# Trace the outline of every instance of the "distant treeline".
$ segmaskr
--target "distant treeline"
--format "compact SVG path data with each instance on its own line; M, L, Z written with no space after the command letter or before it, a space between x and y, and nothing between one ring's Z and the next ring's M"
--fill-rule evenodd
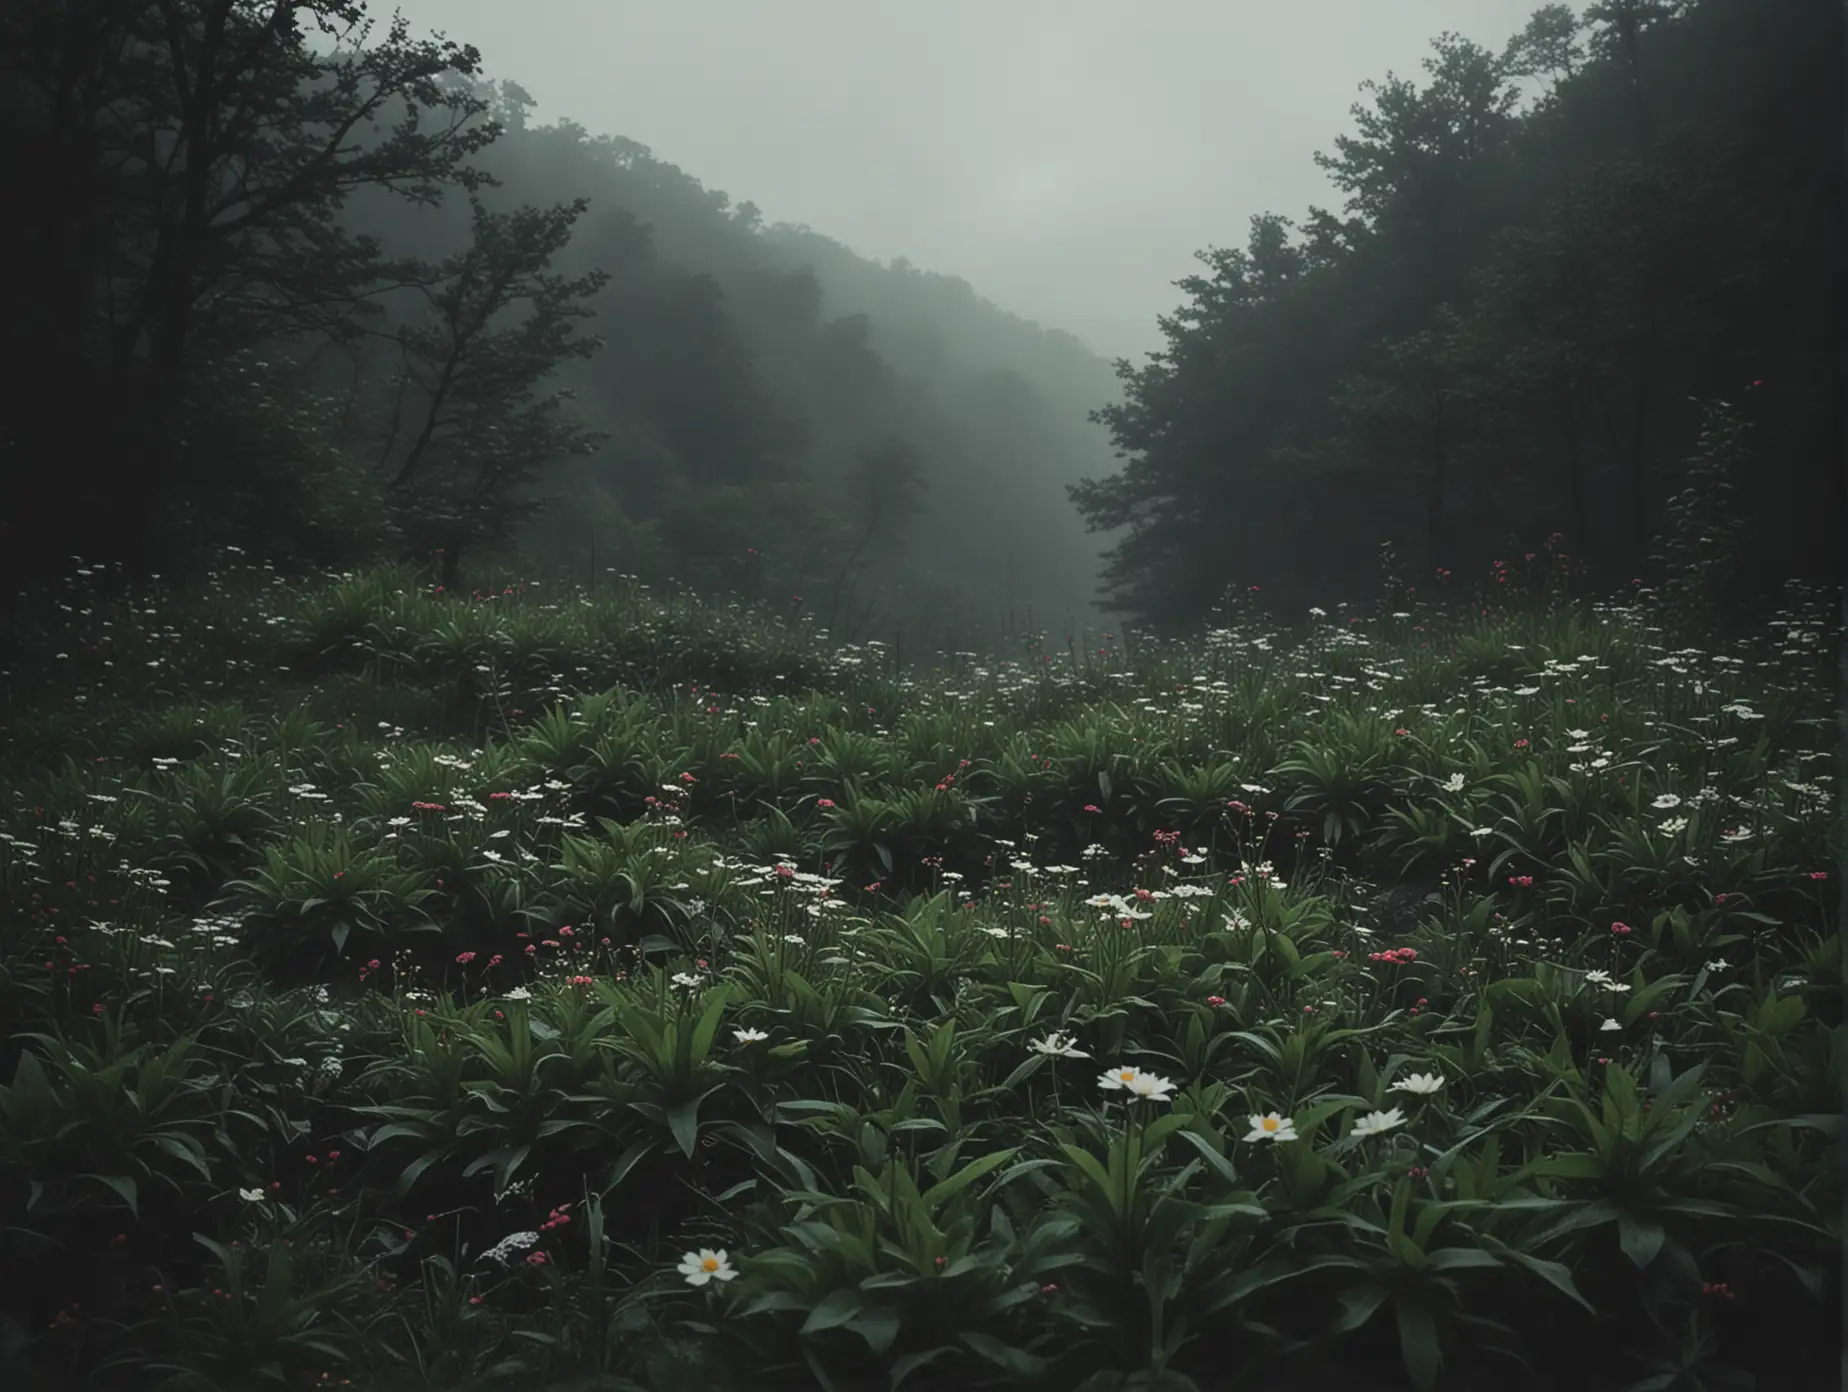
M362 0L173 0L128 7L22 0L0 12L0 176L13 194L0 234L14 278L0 304L4 567L23 577L85 559L179 573L230 543L291 566L415 558L450 586L496 554L557 575L627 574L811 614L846 639L904 633L916 652L1082 616L1102 571L1113 608L1157 628L1186 628L1249 586L1295 607L1369 591L1385 541L1429 584L1557 543L1600 586L1669 566L1674 540L1727 552L1735 597L1830 573L1839 490L1839 14L1822 0L1607 0L1584 13L1547 5L1500 55L1445 34L1422 83L1388 76L1322 162L1349 199L1342 214L1255 218L1247 249L1208 251L1152 360L1111 369L1076 340L1005 314L957 279L868 261L806 228L775 225L626 139L527 121L532 99L512 81L489 81L475 49L368 22ZM1689 481L1732 480L1739 506L1711 526ZM1713 425L1720 398L1739 403L1725 433Z

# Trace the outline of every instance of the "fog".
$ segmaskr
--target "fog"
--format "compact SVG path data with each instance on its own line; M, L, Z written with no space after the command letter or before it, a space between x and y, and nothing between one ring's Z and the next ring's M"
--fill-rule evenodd
M1535 8L1533 0L1170 0L1143 6L1088 0L949 0L922 7L857 0L800 0L791 6L704 0L649 5L601 0L402 0L414 34L435 30L480 49L488 76L517 81L536 99L535 120L575 119L595 134L624 135L736 200L756 202L768 222L804 223L871 259L907 258L922 269L961 277L1006 310L1073 334L1105 357L1139 357L1162 342L1157 320L1179 301L1171 283L1196 269L1196 249L1242 242L1251 215L1341 204L1311 156L1348 130L1360 83L1393 72L1416 79L1434 36L1451 29L1497 52Z

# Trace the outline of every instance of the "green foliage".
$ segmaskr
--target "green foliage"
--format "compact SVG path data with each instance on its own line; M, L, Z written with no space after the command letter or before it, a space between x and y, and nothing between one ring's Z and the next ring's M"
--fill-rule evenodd
M1440 1387L1487 1355L1550 1379L1806 1366L1837 1231L1838 968L1822 752L1821 614L1793 609L1767 642L1667 651L1642 608L1418 609L1287 637L1244 619L1190 646L1153 643L1104 679L1078 659L918 682L766 631L688 692L698 610L629 593L436 602L387 573L240 591L234 573L189 596L90 596L55 652L154 612L184 654L222 627L270 644L241 679L172 659L176 701L147 692L129 662L77 674L88 722L9 726L6 757L27 773L0 833L0 883L11 906L0 992L22 1025L0 1093L0 1181L21 1197L7 1268L36 1274L7 1292L79 1367L142 1360L201 1387L329 1375L384 1386L603 1379L603 1384L1200 1387L1226 1362L1276 1371L1346 1349L1394 1348L1414 1385ZM133 1277L108 1298L109 1337L73 1347L70 1311L102 1242ZM458 742L445 700L482 665L480 735ZM1157 1101L1099 1088L1128 1064L1170 1079ZM680 1255L724 1248L728 1278L687 1286ZM1727 1322L1722 1287L1756 1303L1751 1325Z

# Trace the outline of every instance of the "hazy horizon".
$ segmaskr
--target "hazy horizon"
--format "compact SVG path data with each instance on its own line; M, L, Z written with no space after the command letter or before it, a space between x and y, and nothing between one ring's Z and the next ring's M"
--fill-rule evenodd
M1251 216L1268 211L1299 218L1311 203L1339 210L1341 197L1311 158L1349 130L1361 82L1395 73L1420 80L1431 40L1450 29L1496 51L1526 22L1539 0L1318 0L1282 7L1245 0L1181 0L1134 10L1087 1L1012 0L1004 7L946 0L929 11L822 0L782 8L685 3L662 7L567 0L398 0L415 36L436 31L480 49L487 77L516 81L535 98L534 121L576 120L593 133L627 136L737 202L755 202L767 222L803 223L872 260L905 257L918 268L960 277L1005 310L1074 335L1104 357L1140 357L1162 345L1157 319L1180 305L1174 282L1197 271L1196 250L1244 243Z

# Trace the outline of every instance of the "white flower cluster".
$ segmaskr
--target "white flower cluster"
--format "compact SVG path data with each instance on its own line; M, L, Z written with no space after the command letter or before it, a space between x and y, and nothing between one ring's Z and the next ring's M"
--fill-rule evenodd
M482 1254L482 1259L494 1261L505 1266L516 1253L532 1247L539 1241L539 1233L531 1231L522 1231L509 1234Z

